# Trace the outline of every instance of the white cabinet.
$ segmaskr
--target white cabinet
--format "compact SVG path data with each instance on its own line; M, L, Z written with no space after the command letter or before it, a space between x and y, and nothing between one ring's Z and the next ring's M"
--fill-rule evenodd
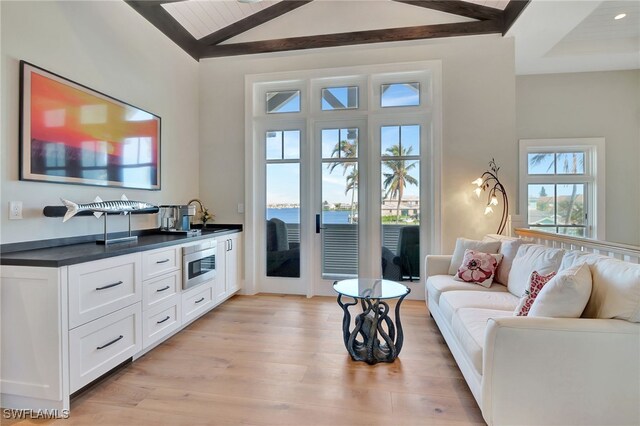
M231 296L240 289L241 276L240 257L242 240L240 232L226 236L219 237L217 241L216 272L216 282L214 286L216 302L220 302Z
M149 309L165 302L181 292L181 284L182 280L181 271L176 271L154 279L144 281L143 286L143 310Z
M156 277L181 269L181 247L169 247L143 252L142 256L143 280L147 280Z
M134 355L142 349L142 329L140 303L137 303L96 320L71 330L69 334L70 391L74 392L102 375Z
M73 328L132 304L141 300L142 296L142 286L140 260L140 253L127 255L69 266L69 327Z
M182 324L181 308L182 308L181 298L179 294L174 295L163 302L154 306L153 308L143 312L143 347L147 348L163 339L179 328Z
M0 269L0 350L0 398L3 408L68 410L70 395L128 359L135 359L213 308L239 289L239 264L240 242L239 233L217 238L218 248L216 259L217 277L187 290L182 290L182 245L174 246L55 268L46 267L4 266Z
M215 304L214 293L214 287L215 279L212 279L189 290L182 294L182 322L185 324L200 316L209 310Z

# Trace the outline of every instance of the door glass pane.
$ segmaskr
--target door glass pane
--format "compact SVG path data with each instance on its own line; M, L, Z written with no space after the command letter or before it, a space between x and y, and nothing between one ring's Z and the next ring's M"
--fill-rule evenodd
M584 168L585 156L584 152L574 152L570 153L560 153L556 154L557 174L584 174Z
M383 278L397 281L404 280L413 280L419 278L420 272L420 184L419 180L420 172L420 161L407 159L406 157L419 158L413 147L419 147L419 127L416 133L416 126L389 126L381 128L381 145L383 157L381 164L381 187L382 199L381 203L382 253L381 265ZM408 141L406 149L401 142L406 140ZM393 133L393 128L399 130Z
M555 170L554 153L528 153L528 174L536 174L540 175L549 174L554 174Z
M556 186L557 194L557 225L586 225L585 214L585 203L584 196L585 184L565 184Z
M350 86L348 87L342 87L322 88L322 111L332 110L358 109L358 86Z
M266 101L267 105L266 107L267 113L276 113L299 112L301 111L301 99L299 90L293 90L289 91L284 91L266 92Z
M552 184L545 185L535 184L530 184L528 187L528 225L555 225L555 186Z
M321 232L322 238L322 274L324 278L356 277L358 273L358 170L357 164L358 146L358 128L343 128L341 129L324 129L321 133L323 158L322 163L322 207L321 224L323 228Z
M381 107L391 107L414 106L420 105L420 84L416 82L414 83L403 83L381 84Z
M300 277L300 166L298 162L292 163L267 163L266 171L266 275L276 277Z

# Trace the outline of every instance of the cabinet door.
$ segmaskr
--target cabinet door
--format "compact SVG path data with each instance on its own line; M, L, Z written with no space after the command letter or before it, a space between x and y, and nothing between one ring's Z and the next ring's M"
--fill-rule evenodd
M234 293L239 289L241 276L240 277L241 270L240 263L240 259L242 239L240 238L240 234L234 234L229 237L230 243L229 249L226 253L226 269L225 274L226 284L225 295L230 295Z

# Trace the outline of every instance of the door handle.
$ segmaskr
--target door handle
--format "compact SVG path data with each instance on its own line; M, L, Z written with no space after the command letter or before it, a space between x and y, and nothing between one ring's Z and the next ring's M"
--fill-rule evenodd
M322 229L324 229L327 227L322 227L321 224L321 216L320 214L316 214L316 233L320 233L321 228Z

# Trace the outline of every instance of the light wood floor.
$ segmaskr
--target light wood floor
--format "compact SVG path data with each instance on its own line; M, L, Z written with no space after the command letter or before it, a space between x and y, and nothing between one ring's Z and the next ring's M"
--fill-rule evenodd
M140 359L116 372L72 401L71 418L48 423L71 425L107 424L112 425L180 424L331 425L451 425L484 424L480 411L432 319L422 301L404 301L401 314L405 333L405 345L399 358L392 364L369 365L351 361L343 345L341 334L342 311L333 298L260 295L234 297Z

